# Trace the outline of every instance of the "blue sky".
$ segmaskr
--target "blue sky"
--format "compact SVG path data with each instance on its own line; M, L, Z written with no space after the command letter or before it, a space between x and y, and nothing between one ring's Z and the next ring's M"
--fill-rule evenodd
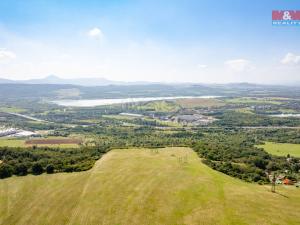
M55 74L63 78L82 77L104 77L108 79L133 81L137 80L179 82L248 82L271 83L292 82L300 80L300 46L299 41L300 27L273 27L271 21L272 10L300 10L300 1L292 0L268 0L260 1L232 0L214 1L208 0L166 1L129 1L113 0L109 1L93 0L82 1L76 0L1 0L0 5L0 77L18 79L43 77L49 74Z

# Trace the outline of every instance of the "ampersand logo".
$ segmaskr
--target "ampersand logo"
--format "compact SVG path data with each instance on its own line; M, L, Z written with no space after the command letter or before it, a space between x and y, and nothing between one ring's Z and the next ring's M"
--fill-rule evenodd
M300 26L300 10L273 10L272 13L272 24L275 26Z
M284 11L283 16L283 20L292 20L292 18L289 11Z

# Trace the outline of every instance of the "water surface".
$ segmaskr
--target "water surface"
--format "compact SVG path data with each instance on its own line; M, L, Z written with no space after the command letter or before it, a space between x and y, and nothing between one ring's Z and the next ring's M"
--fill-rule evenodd
M281 118L292 117L300 118L300 114L278 114L274 115L269 115L272 117L277 117Z
M146 102L162 100L186 99L197 98L209 99L210 98L217 98L222 96L176 96L172 97L150 97L130 98L110 99L96 99L76 100L61 100L53 101L51 102L62 106L79 107L88 107L101 106L117 104L133 103L138 102Z

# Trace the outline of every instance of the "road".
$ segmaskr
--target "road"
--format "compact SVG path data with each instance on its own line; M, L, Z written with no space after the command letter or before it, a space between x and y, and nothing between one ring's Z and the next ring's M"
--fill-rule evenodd
M16 116L24 118L35 121L42 122L49 122L44 120L43 120L29 116L17 113L5 112L5 113Z

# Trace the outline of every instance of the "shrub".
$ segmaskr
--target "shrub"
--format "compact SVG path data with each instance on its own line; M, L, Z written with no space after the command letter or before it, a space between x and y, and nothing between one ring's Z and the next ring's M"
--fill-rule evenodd
M46 171L49 175L50 174L54 173L54 166L52 164L49 164L48 166L47 164Z
M42 166L40 165L42 164L36 163L34 164L33 164L32 168L32 172L34 175L38 175L42 173L44 172L42 171L44 171Z
M12 176L13 172L13 168L9 165L5 164L0 164L0 178L6 178Z
M16 175L23 176L27 175L28 171L28 169L26 165L22 164L18 164L17 166L16 164L15 173Z

